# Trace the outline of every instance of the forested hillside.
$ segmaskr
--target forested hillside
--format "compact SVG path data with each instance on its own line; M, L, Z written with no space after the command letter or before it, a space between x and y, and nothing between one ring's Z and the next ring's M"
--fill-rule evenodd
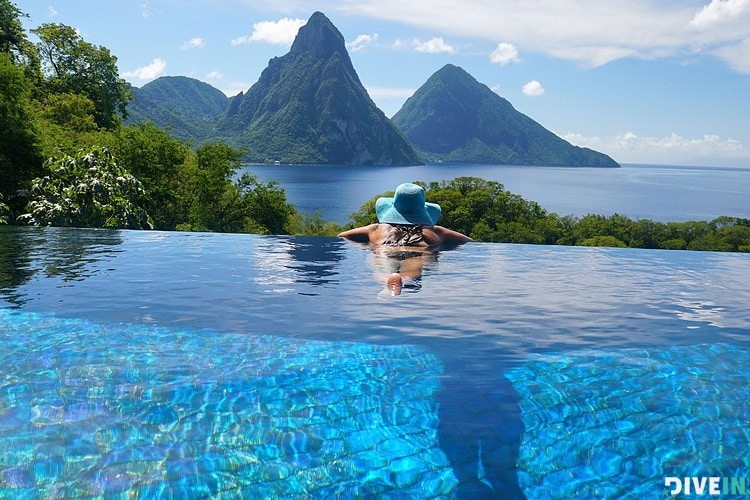
M570 144L527 116L514 109L511 103L477 81L462 68L448 64L431 76L404 105L393 118L394 122L417 149L426 161L435 161L531 165L605 167L619 167L617 163L607 155Z
M398 130L369 97L350 60L342 35L324 14L316 12L300 30L290 50L286 55L272 59L254 86L233 100L227 114L220 120L219 127L223 140L238 147L247 148L249 160L263 162L344 164L342 165L412 165L422 163L411 146Z
M152 81L140 88L131 88L133 98L128 107L128 119L124 122L129 124L150 121L159 127L168 130L171 136L187 141L192 141L199 144L214 137L216 133L215 129L218 118L227 110L230 100L219 90L208 84L192 78L181 76L164 76Z

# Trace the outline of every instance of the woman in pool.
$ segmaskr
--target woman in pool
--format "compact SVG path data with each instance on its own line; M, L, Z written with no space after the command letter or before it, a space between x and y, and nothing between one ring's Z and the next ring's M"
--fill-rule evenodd
M403 284L403 277L415 278L421 276L421 265L415 266L417 259L420 264L424 257L429 257L434 252L459 245L473 240L464 234L436 225L442 211L438 204L425 202L425 191L420 185L405 183L398 186L393 197L382 197L377 199L375 208L379 223L356 228L342 232L338 236L357 242L395 250L389 253L394 263L393 268L386 281L386 286L392 295L399 295Z

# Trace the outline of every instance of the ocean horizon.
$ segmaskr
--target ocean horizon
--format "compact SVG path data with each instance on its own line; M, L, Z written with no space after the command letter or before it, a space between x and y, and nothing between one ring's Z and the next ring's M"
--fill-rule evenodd
M343 223L370 198L394 189L399 183L418 181L427 182L449 180L466 175L499 182L513 193L540 204L545 210L564 216L582 217L588 214L607 215L619 214L635 219L648 219L661 222L683 222L691 220L711 220L720 216L750 218L750 168L735 167L631 164L621 164L621 168L557 167L431 163L421 166L394 167L390 166L289 165L247 165L242 168L264 182L274 181L285 190L288 201L302 213L311 214L320 211L324 220Z

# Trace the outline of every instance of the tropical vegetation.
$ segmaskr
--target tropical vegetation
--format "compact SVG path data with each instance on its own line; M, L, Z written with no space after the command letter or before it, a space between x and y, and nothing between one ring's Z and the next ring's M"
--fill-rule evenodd
M321 213L302 215L287 201L284 191L276 183L262 183L249 174L240 175L241 161L248 152L220 142L203 142L199 147L176 138L150 121L126 123L131 88L118 75L115 57L105 48L88 43L72 28L58 24L45 24L33 31L40 41L32 44L22 26L23 12L10 0L0 0L0 224L264 233L335 236L343 227L323 219ZM465 177L425 184L428 200L443 206L441 224L472 236L476 241L750 252L750 219L729 217L680 223L630 219L621 215L604 216L562 217L507 191L501 183ZM375 222L374 197L351 216L347 228ZM204 109L210 115L217 108L213 103Z
M118 76L117 60L108 49L88 43L73 28L60 24L45 24L33 30L39 41L32 44L22 24L23 12L10 0L0 0L0 223L87 227L142 228L273 233L303 231L307 221L286 200L283 190L273 183L262 184L253 176L236 176L244 151L219 143L205 143L196 148L171 136L150 122L124 124L131 95L130 85Z

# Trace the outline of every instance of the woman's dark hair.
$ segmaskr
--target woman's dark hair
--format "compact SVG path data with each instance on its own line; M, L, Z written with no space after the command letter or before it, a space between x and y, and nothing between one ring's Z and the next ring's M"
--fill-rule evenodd
M384 244L392 246L404 246L413 245L423 241L422 228L424 227L421 225L399 224L389 224L389 231Z

